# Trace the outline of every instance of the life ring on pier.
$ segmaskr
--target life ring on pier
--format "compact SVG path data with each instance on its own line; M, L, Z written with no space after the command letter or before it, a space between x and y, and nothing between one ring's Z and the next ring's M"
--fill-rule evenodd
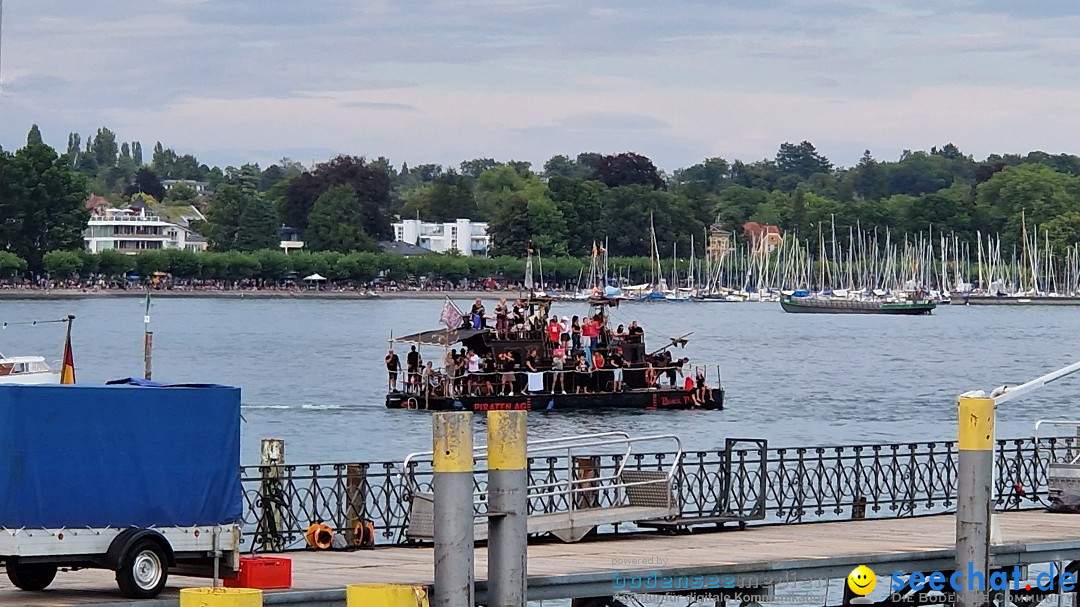
M353 546L366 548L374 546L375 536L375 531L374 522L365 520L363 521L357 521L353 529Z
M405 408L410 409L418 409L418 402L416 398L410 396L405 402Z
M313 523L308 528L304 536L307 543L310 547L319 550L326 550L331 547L334 533L330 527L323 523Z

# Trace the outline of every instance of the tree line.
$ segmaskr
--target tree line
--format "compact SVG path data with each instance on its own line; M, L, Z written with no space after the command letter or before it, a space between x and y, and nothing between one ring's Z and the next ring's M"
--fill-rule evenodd
M431 254L407 257L391 253L354 252L350 253L301 251L287 254L280 250L266 249L257 251L197 252L181 250L148 251L132 256L109 250L94 254L84 251L50 251L43 256L43 269L54 280L95 277L108 281L145 280L160 272L178 279L219 280L237 280L254 279L275 283L291 280L297 282L315 273L330 280L371 283L377 280L418 283L424 280L451 281L496 279L500 282L515 284L524 283L526 261L517 257L466 257L455 254ZM564 257L540 260L533 268L536 282L558 283L575 282L582 273L588 271L590 259ZM611 258L611 270L636 282L648 280L650 268L649 258ZM0 276L15 276L27 268L24 260L0 251ZM679 266L682 272L687 268L685 262Z
M165 205L197 205L208 219L192 226L207 238L214 252L252 252L275 247L281 225L300 229L309 251L375 252L379 241L392 239L391 222L403 218L440 222L463 218L488 222L492 256L520 257L530 244L547 258L588 256L594 243L606 243L612 255L649 256L653 253L650 225L661 257L703 255L708 226L716 222L739 237L746 222L774 225L807 241L812 252L819 245L818 232L844 234L848 228L891 230L897 237L932 230L972 241L977 233L1001 235L1003 247L1018 245L1023 227L1039 227L1058 250L1080 241L1080 156L1037 152L989 156L978 161L951 143L925 151L905 151L896 161L876 160L868 150L854 167L837 167L810 142L782 143L774 157L751 162L714 157L670 173L658 169L650 159L637 153L556 155L535 170L528 162L479 158L449 168L436 164L396 165L388 159L341 156L308 168L286 158L265 168L253 163L236 167L214 168L156 143L149 159L144 159L141 142L121 142L111 130L102 127L84 142L77 132L70 135L64 155L44 144L36 124L27 136L27 145L13 153L0 151L0 248L26 261L28 271L41 270L44 251L79 249L87 215L82 203L88 194L103 195L120 207L135 197ZM207 197L182 184L165 191L163 179L206 182L213 193Z

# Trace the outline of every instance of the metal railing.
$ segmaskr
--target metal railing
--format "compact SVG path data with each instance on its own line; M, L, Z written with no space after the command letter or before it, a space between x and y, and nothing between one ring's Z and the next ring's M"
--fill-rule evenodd
M604 453L568 458L533 452L529 460L529 486L563 486L588 466L590 475L609 477L621 470L674 470L671 484L683 518L705 520L718 514L770 524L797 523L855 518L891 518L950 512L955 509L957 449L952 441L845 446L765 448L763 441L730 441L724 450L640 453ZM431 468L412 459L404 465L398 462L317 464L243 467L246 550L262 551L302 547L303 533L312 522L323 522L338 531L349 532L359 519L374 522L378 543L405 543L411 495L416 490L430 490ZM1047 469L1051 462L1071 461L1080 455L1080 442L1076 436L998 439L995 452L995 507L1006 510L1045 507L1048 498ZM570 505L566 494L537 494L530 496L529 514L565 511ZM597 507L617 505L618 492L589 487L588 500ZM475 492L486 492L486 475L476 474ZM628 531L625 526L614 526L613 533Z
M677 436L669 434L633 437L622 431L607 432L529 441L527 448L530 472L527 490L530 514L544 514L576 510L602 493L607 494L606 505L618 505L627 488L646 485L671 484L679 468L683 453L681 441ZM664 476L655 480L625 481L623 473L635 459L633 449L637 445L662 441L673 443L675 450L668 459ZM432 451L409 454L403 462L401 476L409 494L432 493ZM487 491L487 458L486 445L474 448L474 512L479 519L486 513ZM587 459L591 464L597 450L614 450L618 452L608 455L612 465L606 469L581 464ZM540 460L547 461L549 471L560 471L537 478L532 475L533 463ZM581 500L582 495L591 499Z

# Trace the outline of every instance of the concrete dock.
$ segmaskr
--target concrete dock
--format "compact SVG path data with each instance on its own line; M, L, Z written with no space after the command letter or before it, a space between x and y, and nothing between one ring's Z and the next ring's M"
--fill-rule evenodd
M616 574L671 576L736 575L743 579L781 579L794 575L799 580L844 578L857 565L867 565L876 571L882 587L893 572L952 570L956 524L953 514L921 517L781 525L750 526L745 530L684 535L640 534L599 538L575 544L549 543L529 545L528 600L604 596L634 591L616 586ZM286 591L266 591L265 604L317 606L344 605L344 587L349 584L375 582L430 584L434 577L431 548L389 547L351 552L295 552L282 555L292 559L293 589ZM993 566L1006 567L1080 559L1080 516L1030 510L998 514L1001 543L993 548ZM47 591L32 593L12 589L5 578L0 579L0 606L139 605L143 607L176 606L179 587L207 586L207 580L171 576L167 590L159 599L134 603L120 598L111 571L61 572ZM477 601L485 599L486 548L476 549ZM840 603L840 596L829 598L832 604Z

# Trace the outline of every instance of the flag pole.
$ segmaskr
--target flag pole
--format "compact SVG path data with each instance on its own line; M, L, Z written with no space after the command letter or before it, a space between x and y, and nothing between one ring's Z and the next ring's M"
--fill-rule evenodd
M152 356L153 334L150 330L150 318L151 296L150 289L148 285L146 299L146 306L144 318L144 379L151 380L152 370Z
M60 384L75 384L75 376L71 343L71 336L72 322L76 316L68 314L67 319L67 326L65 342L60 378Z

